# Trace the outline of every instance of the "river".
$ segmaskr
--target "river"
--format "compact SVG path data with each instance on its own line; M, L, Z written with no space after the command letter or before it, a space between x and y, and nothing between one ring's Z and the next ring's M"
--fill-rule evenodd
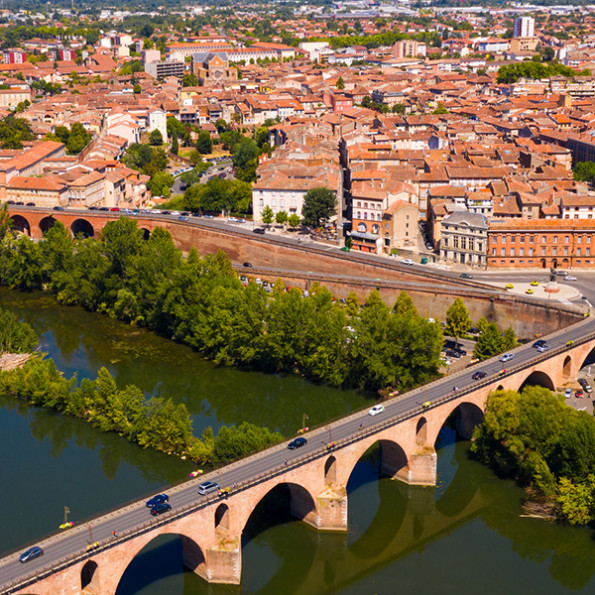
M289 518L287 495L281 490L271 493L254 512L243 535L242 587L209 585L193 574L182 570L180 541L174 536L158 538L137 556L120 583L117 595L178 595L244 593L273 594L360 593L547 593L592 592L595 587L595 543L591 529L567 527L521 516L522 491L511 482L500 480L487 469L466 458L467 443L457 440L452 429L444 428L437 444L439 481L436 488L410 487L378 476L378 451L373 449L357 464L348 485L349 527L347 534L324 534ZM186 347L81 309L60 307L47 295L0 292L0 306L13 310L37 330L41 346L67 376L94 377L101 366L106 366L121 385L135 383L147 393L167 396L188 406L197 435L206 427L250 421L290 435L300 426L305 413L313 425L329 420L367 403L360 394L311 384L300 378L270 375L213 366ZM74 522L186 477L191 468L188 463L134 446L115 435L104 434L82 422L0 397L0 466L3 500L0 551L5 552L52 531L62 522L66 505Z

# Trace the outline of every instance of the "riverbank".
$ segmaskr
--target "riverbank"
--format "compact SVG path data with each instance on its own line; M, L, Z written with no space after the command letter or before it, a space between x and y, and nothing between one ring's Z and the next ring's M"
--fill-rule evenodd
M26 353L20 353L16 354L10 353L4 353L0 355L0 371L9 371L22 366L31 358L32 354Z

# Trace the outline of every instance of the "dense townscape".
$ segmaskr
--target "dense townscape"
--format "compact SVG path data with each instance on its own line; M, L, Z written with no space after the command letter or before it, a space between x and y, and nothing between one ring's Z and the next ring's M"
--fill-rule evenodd
M578 7L461 7L453 8L349 4L221 8L196 6L174 11L76 9L1 11L0 36L3 62L0 66L0 201L48 207L132 210L167 206L181 210L252 217L255 223L289 229L305 223L352 249L481 267L594 267L592 248L595 203L593 122L595 39L591 9Z

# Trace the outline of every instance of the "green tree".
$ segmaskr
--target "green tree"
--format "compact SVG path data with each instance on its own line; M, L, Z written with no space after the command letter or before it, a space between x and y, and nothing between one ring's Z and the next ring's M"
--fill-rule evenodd
M432 113L436 115L444 115L449 113L449 112L444 105L440 102L439 102L437 107Z
M198 86L199 82L196 76L192 73L184 73L182 81L182 86L185 87L193 87Z
M483 333L487 327L488 326L488 322L486 318L482 316L478 321L476 325L476 329L479 334Z
M394 313L398 316L412 316L416 317L418 315L417 310L410 296L402 289L397 299L393 308Z
M455 302L451 305L447 311L446 318L446 324L445 333L455 338L455 342L469 330L472 325L467 308L461 298L456 298Z
M276 213L275 218L276 223L281 224L285 224L288 220L288 215L286 211L280 211Z
M20 322L14 314L6 310L0 309L0 353L27 353L33 351L37 345L38 341L35 333L32 327L28 324L24 322Z
M589 161L587 162L577 162L573 168L573 177L575 181L587 181L594 185L595 181L595 162Z
M339 76L338 80L337 78L336 88L340 90L344 90L345 86L345 83L343 78L341 77L343 76Z
M295 228L299 226L301 222L300 216L295 213L294 213L289 216L288 221L290 227Z
M404 115L406 112L406 108L404 104L402 103L396 103L392 106L391 111L393 112L391 113Z
M336 214L336 209L337 199L335 193L327 188L323 187L320 187L311 189L305 194L302 212L303 221L305 225L316 227L327 222L332 216Z
M212 140L211 136L209 132L202 130L198 135L196 143L196 148L199 153L203 155L211 154L212 150Z
M171 146L171 150L172 154L177 155L179 151L179 145L177 133L174 131L172 138Z
M488 359L504 351L503 340L496 323L486 323L484 330L480 334L476 342L474 350L474 357L479 359L481 361Z
M513 349L517 346L517 341L516 334L512 327L508 327L505 331L502 338L502 342L503 350L506 351Z
M585 525L591 522L595 519L595 475L590 475L588 481L584 483L574 484L567 478L562 477L559 482L557 501L562 515L571 525Z
M265 206L261 213L261 217L264 224L271 224L273 220L274 216L274 214L271 208L267 205L268 206Z
M149 138L149 144L153 146L162 146L163 144L163 137L161 133L158 129L155 129L150 133Z

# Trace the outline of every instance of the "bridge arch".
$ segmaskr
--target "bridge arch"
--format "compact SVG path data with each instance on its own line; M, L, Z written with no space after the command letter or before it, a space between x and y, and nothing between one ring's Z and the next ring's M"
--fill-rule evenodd
M11 217L13 229L24 235L31 236L31 230L29 221L21 215L12 215Z
M481 402L481 406L470 401L463 401L455 404L451 409L446 411L442 422L436 432L431 443L435 447L440 433L446 424L451 424L460 438L467 440L471 439L475 427L483 421L485 404Z
M81 570L80 576L81 584L81 590L91 587L95 592L100 592L100 584L99 579L98 564L92 559L87 561L84 565Z
M148 240L149 239L151 235L151 231L149 229L145 228L140 228L141 234L142 232L142 237L144 240Z
M57 220L51 215L48 216L43 218L42 218L39 223L39 227L42 234L44 234L56 224Z
M419 446L425 446L427 441L427 435L428 425L427 421L425 417L421 417L417 422L416 431L416 444Z
M218 534L227 533L229 530L230 513L229 508L225 503L221 503L217 508L215 512L215 529Z
M122 570L118 581L109 589L107 585L103 585L103 590L98 592L122 593L122 589L129 589L132 583L137 590L155 581L180 571L180 560L184 567L205 579L207 575L206 558L202 549L195 540L181 532L170 532L164 531L142 541L142 545L136 549L132 548L126 548L126 560L118 560L118 565ZM111 564L108 570L115 572ZM105 564L110 564L108 559Z
M337 461L335 455L330 455L325 462L324 473L325 485L330 485L336 482L337 474Z
M73 237L75 238L82 234L83 237L93 237L95 233L93 227L90 222L84 219L79 218L73 221L70 227Z
M521 384L518 390L521 392L525 387L530 386L540 386L548 389L554 392L556 388L552 379L547 373L539 370L535 370L528 375Z

